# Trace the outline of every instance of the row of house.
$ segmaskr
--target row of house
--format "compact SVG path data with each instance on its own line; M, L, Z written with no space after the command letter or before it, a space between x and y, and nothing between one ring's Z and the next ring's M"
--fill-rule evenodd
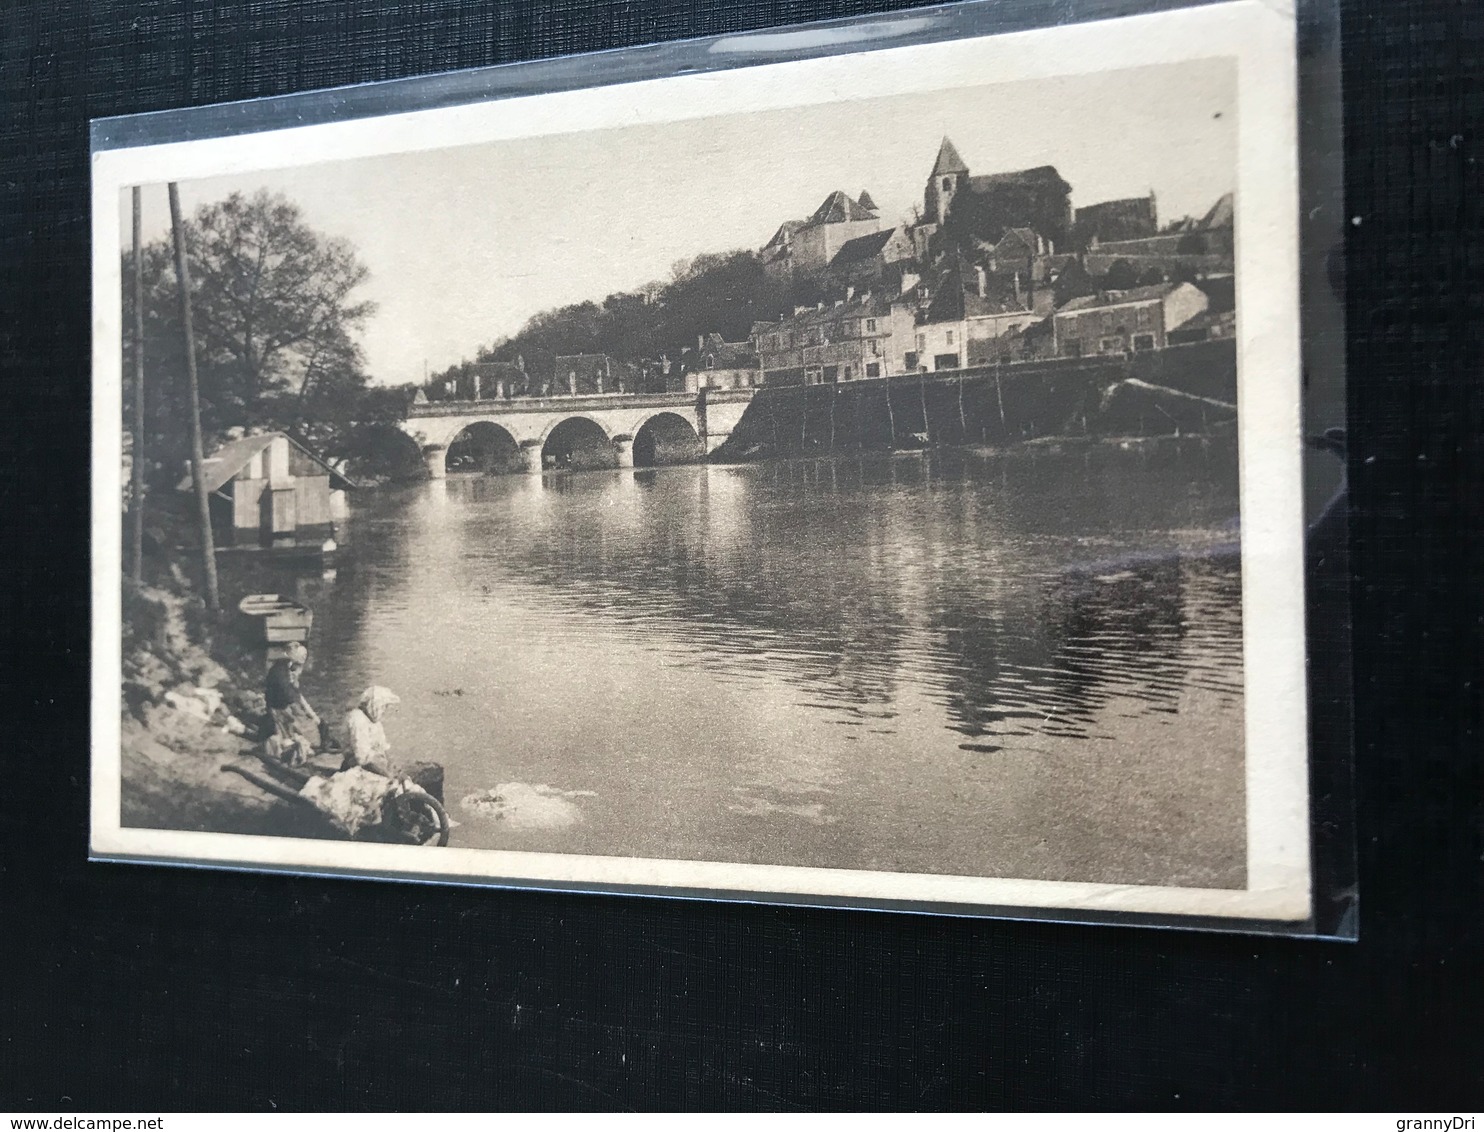
M1125 290L1106 290L1072 299L1058 308L1051 308L1049 289L1038 298L1028 290L1010 291L995 287L985 268L953 267L941 274L936 288L918 284L898 295L854 294L831 305L799 310L775 323L757 323L751 332L762 384L815 384L951 370L1000 362L1141 352L1231 334L1235 323L1230 311L1212 311L1211 295L1194 283L1171 282Z

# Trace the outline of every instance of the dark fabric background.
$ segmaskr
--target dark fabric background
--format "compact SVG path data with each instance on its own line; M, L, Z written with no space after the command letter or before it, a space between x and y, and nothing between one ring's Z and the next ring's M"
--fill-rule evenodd
M87 119L885 9L876 0L633 0L363 2L10 0L0 17L0 356L4 363L0 497L7 536L0 815L0 1109L80 1110L415 1107L1371 1107L1438 1112L1480 1104L1484 997L1478 708L1480 499L1481 145L1484 8L1440 0L1372 0L1345 8L1349 251L1361 942L1351 945L1170 932L441 888L86 864L87 785L89 268Z

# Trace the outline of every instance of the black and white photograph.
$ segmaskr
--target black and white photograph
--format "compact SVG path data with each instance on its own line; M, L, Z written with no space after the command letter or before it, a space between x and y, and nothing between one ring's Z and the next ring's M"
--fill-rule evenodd
M1310 915L1304 656L1296 136L1291 20L1247 2L1001 36L990 36L94 153L94 852L98 857L660 893L964 910L1029 908L1296 922Z

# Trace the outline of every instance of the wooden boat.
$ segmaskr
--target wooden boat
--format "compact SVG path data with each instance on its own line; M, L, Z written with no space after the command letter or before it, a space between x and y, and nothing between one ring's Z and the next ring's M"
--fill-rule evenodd
M307 606L277 594L248 594L239 603L239 612L259 622L260 639L269 644L307 640L312 623L313 611Z

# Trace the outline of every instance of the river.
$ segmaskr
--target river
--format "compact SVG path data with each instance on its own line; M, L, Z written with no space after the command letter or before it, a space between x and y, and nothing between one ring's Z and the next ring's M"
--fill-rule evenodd
M444 762L455 844L473 847L1123 883L1242 887L1245 877L1240 588L1234 443L1190 440L1130 447L1030 447L1003 454L956 451L645 470L462 478L357 494L334 579L302 579L297 592L316 609L306 693L337 722L366 684L386 684L402 698L386 725L396 756Z

